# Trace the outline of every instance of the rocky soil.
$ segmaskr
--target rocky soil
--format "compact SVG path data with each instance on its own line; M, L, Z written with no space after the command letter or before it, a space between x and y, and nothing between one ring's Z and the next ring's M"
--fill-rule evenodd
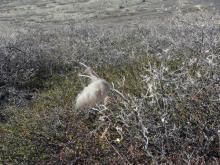
M34 0L4 0L0 2L0 32L3 33L13 31L16 29L21 29L27 26L39 26L47 29L56 28L63 25L72 23L81 22L90 22L98 24L111 25L111 24L134 23L146 21L160 22L164 22L171 16L175 15L179 11L185 14L192 13L194 14L208 12L218 12L220 7L220 2L217 0L178 0L180 1L172 0L103 0L46 0L42 1Z

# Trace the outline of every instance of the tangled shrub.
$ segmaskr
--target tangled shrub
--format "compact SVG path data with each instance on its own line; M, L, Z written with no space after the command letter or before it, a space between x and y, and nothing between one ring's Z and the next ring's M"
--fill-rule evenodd
M95 26L75 25L66 26L63 30L48 36L48 40L33 40L40 43L33 45L38 47L25 50L29 55L36 51L36 56L40 54L55 54L51 61L45 55L42 63L33 62L37 68L45 65L44 76L52 74L62 72L60 68L58 72L51 67L61 64L61 68L69 63L73 70L49 89L41 94L37 100L26 107L18 108L11 106L4 110L10 115L10 120L5 124L0 125L2 138L1 159L2 163L69 164L104 164L199 164L218 164L220 156L219 152L220 80L220 59L219 55L220 37L220 30L213 19L205 17L194 19L185 17L172 20L169 25L163 26L151 27L144 25L130 25L125 29L121 27L114 29ZM74 109L73 101L84 81L77 79L77 61L81 61L96 68L99 75L114 83L116 88L122 92L127 99L124 100L117 96L113 96L112 104L105 106L101 105L85 111L78 111ZM22 66L22 58L27 56L21 55L24 49L17 50L18 46L10 45L11 49L5 48L3 52L17 51L19 65L13 66ZM16 80L26 80L25 76L11 79L6 75L12 73L16 77L16 69L12 72L0 72L5 75L5 81L12 83ZM49 48L47 44L52 44ZM20 76L24 72L20 71Z

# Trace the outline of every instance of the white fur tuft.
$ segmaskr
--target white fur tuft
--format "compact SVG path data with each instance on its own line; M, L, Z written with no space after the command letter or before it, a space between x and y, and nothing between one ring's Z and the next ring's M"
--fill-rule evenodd
M101 79L96 79L98 80L94 81L88 85L88 86L84 88L82 92L79 94L78 95L76 99L76 108L79 109L91 107L95 105L96 104L103 102L103 101L107 95L107 94L109 90L109 86L107 82L105 80Z

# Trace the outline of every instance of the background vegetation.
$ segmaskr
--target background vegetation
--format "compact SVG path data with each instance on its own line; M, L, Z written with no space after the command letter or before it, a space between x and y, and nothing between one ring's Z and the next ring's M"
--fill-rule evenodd
M10 36L1 36L0 57L0 102L1 106L0 117L0 163L5 164L164 164L218 164L220 157L219 152L220 108L220 28L215 23L214 16L202 16L195 19L186 16L173 18L168 25L157 25L152 26L144 24L132 25L125 25L114 27L104 27L87 23L68 25L63 29L48 32L38 28L32 28L14 34ZM122 92L127 100L112 95L112 102L106 106L101 105L81 111L74 109L74 101L77 94L87 83L85 79L80 79L77 75L82 69L77 62L83 62L93 67L100 76L113 83L115 88Z

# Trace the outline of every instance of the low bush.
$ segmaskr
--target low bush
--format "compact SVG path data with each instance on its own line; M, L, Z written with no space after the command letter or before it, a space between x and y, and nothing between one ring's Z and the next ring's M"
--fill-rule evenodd
M37 97L23 107L16 102L5 107L1 112L1 120L6 119L0 124L1 148L0 161L5 164L142 164L218 164L220 157L219 153L220 79L220 59L219 55L220 37L220 30L213 19L202 17L196 19L179 17L171 21L169 26L159 25L155 28L144 25L120 27L112 29L91 25L74 25L66 26L63 30L52 33L39 31L31 32L3 42L1 49L1 87L11 96L14 91L25 92L35 88L40 91ZM77 94L88 81L79 79L77 75L81 69L78 64L80 61L92 66L100 76L113 83L115 88L122 92L126 100L116 95L112 96L112 102L106 106L100 105L90 109L80 111L74 108L74 101Z

